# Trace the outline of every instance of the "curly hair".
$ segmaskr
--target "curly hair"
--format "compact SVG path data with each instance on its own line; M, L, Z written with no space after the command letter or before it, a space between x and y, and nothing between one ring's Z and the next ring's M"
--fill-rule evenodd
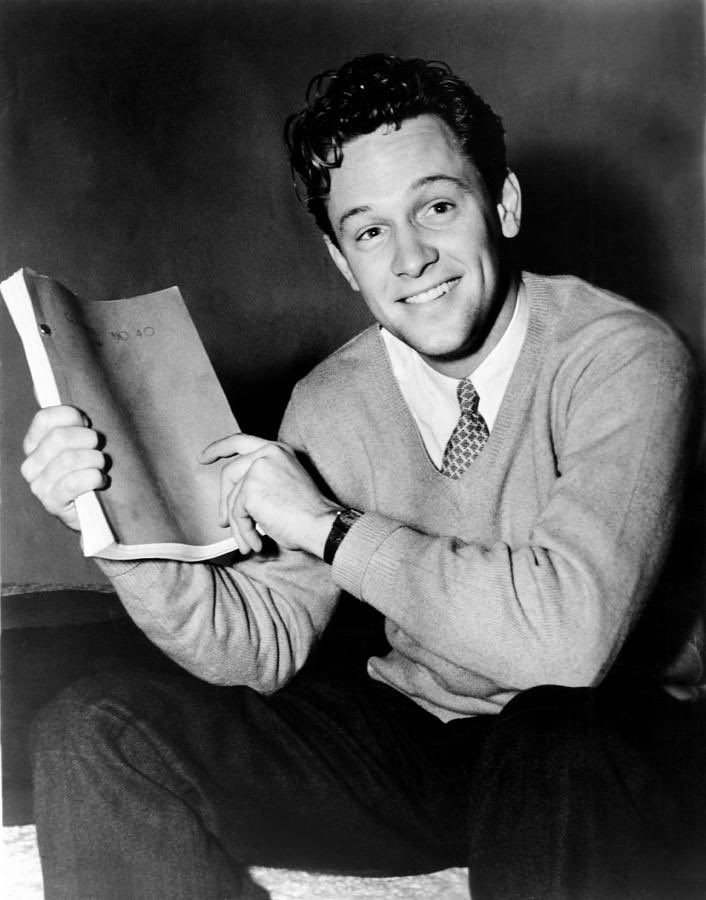
M304 187L306 204L321 230L337 243L327 212L325 202L330 190L330 170L341 165L345 143L356 137L371 133L384 124L399 128L403 121L425 114L436 115L448 125L457 140L459 149L476 167L493 199L498 199L507 172L504 131L501 120L477 94L444 63L419 59L402 59L393 55L377 53L355 58L336 70L328 70L312 79L307 90L305 108L287 118L284 134L296 190L297 175Z

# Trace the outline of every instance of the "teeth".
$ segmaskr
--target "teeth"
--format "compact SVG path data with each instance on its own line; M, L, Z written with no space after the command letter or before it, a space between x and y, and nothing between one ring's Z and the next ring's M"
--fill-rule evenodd
M404 302L414 304L422 304L437 299L450 291L455 285L458 279L454 279L451 281L447 281L428 290L406 298Z

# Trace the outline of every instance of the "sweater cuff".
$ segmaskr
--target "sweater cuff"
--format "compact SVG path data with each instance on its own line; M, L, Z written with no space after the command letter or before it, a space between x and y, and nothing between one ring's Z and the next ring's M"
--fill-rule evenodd
M363 600L363 583L369 563L379 548L396 529L403 527L401 523L377 513L371 512L363 515L352 525L339 547L333 562L332 571L334 580L340 588L358 599Z

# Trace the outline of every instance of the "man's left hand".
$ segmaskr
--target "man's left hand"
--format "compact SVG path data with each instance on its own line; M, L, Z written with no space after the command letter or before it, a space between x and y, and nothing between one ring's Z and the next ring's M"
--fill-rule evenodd
M286 549L301 549L322 557L325 543L336 513L341 507L324 497L297 458L292 448L286 444L240 433L216 441L207 446L199 456L200 462L207 464L226 458L231 460L222 467L218 516L221 526L229 525L241 553L258 552L263 548L258 528Z

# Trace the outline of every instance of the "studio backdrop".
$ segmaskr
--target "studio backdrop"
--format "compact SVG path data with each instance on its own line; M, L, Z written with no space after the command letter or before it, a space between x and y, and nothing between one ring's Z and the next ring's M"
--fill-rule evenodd
M310 77L355 55L378 51L445 60L491 103L505 123L511 165L523 186L525 217L517 251L523 267L547 273L573 272L658 312L678 327L703 365L703 26L700 0L273 0L81 0L4 0L0 5L0 277L24 265L59 279L81 296L109 300L179 284L242 428L273 436L293 382L370 320L362 303L334 270L314 225L294 195L281 137L285 117L301 106ZM0 329L2 364L2 580L5 585L93 584L102 581L95 566L79 558L75 537L43 513L20 477L21 440L32 415L33 401L23 357L6 315Z

